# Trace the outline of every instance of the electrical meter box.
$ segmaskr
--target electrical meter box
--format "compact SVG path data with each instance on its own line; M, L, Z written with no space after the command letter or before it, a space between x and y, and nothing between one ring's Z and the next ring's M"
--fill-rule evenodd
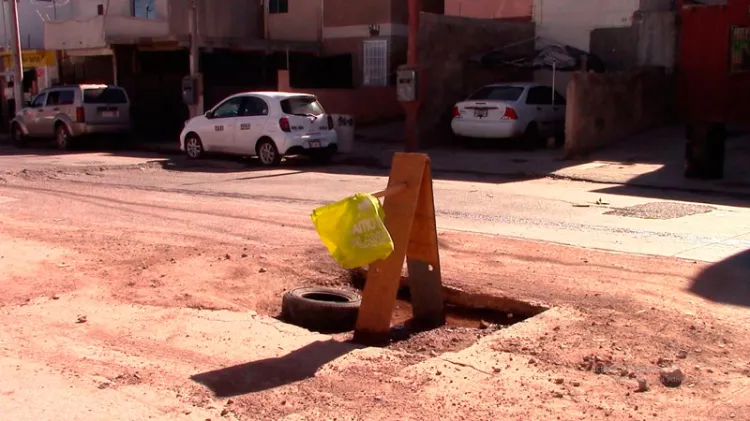
M418 76L418 72L416 68L405 66L401 66L397 71L397 99L402 102L412 102L418 100L418 87L419 83Z
M182 96L183 100L186 105L193 105L197 104L198 95L197 90L198 87L197 78L192 76L185 76L182 81Z

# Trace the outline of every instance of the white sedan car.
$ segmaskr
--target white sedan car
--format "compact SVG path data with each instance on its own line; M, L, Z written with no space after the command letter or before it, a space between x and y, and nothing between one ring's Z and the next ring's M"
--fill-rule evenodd
M453 133L458 136L483 139L519 139L528 147L537 147L541 140L554 136L558 144L563 140L566 108L565 99L551 87L533 83L504 83L488 85L483 87L468 97L465 101L457 103L453 108L453 115L451 126Z
M337 138L332 117L327 115L315 96L309 94L276 92L247 92L233 95L225 99L203 115L188 120L180 135L180 148L191 158L199 158L206 152L213 152L242 155L257 156L262 164L268 166L278 164L285 155L306 155L319 162L327 162L337 152Z

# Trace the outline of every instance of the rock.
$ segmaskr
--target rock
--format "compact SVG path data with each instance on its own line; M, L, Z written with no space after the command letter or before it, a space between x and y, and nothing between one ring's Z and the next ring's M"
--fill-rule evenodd
M375 400L378 401L382 401L383 399L383 397L381 396L375 396Z
M672 364L672 360L660 357L660 358L657 359L656 364L661 367L664 367L669 366Z
M514 316L514 314L512 313L507 313L507 317L508 319L512 319Z
M536 360L534 358L530 358L529 360L529 364L536 364Z
M225 408L222 410L220 415L223 417L229 414L229 410Z
M247 258L249 256L245 253L244 253L240 256L243 258Z
M439 376L443 373L439 370L437 370L435 374L438 376Z
M574 381L570 384L575 387L578 387L582 384L578 381Z
M552 393L555 398L562 398L564 397L563 393L559 392L560 391L556 391Z
M683 359L687 358L688 354L689 353L685 350L679 350L677 354L677 358L682 359Z
M267 272L267 269L263 268L260 268L259 271L259 273L263 273Z
M52 300L59 300L60 298L60 296L56 294L52 296Z
M685 377L684 374L679 367L673 366L672 367L662 368L660 372L660 380L665 386L670 387L679 387L683 382Z
M479 324L479 328L482 329L487 329L491 326L490 323L484 320L481 320Z
M226 254L225 257L226 260L230 260L231 258L232 257L228 254Z
M637 390L635 391L640 393L647 392L649 389L648 383L646 379L644 378L639 378L637 379L638 385Z
M555 383L559 385L564 383L564 379L562 378L556 378L554 381Z
M76 323L80 324L82 323L86 323L87 321L87 316L85 315L79 315L76 321Z

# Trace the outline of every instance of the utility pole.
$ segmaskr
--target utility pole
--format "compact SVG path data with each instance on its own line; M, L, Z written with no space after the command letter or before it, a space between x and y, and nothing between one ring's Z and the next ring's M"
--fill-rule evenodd
M13 56L14 67L13 72L14 78L14 96L16 107L16 111L21 109L24 105L24 99L22 93L23 67L22 62L22 52L18 18L17 0L9 0L11 11L11 17L12 33L13 37L11 45L11 49Z
M196 96L197 96L196 104L189 106L190 116L192 118L203 114L203 84L202 78L199 72L199 61L200 55L199 50L197 4L198 0L191 0L191 4L189 10L190 47L190 75L195 81Z
M420 12L422 7L422 0L408 0L408 28L407 65L416 70L417 74L421 73L418 46ZM415 101L405 102L403 104L406 115L406 139L405 152L416 152L419 148L418 119L422 93L419 93ZM417 77L417 85L425 86L422 82L423 77ZM423 92L422 88L417 91Z

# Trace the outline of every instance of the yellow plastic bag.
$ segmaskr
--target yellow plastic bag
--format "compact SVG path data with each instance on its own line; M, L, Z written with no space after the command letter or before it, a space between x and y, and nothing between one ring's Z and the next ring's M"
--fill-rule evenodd
M349 269L365 266L378 260L387 258L392 252L394 248L393 242L389 233L384 224L384 212L379 200L372 195L360 193L337 202L315 209L311 216L314 225L321 239L335 260L343 267Z

